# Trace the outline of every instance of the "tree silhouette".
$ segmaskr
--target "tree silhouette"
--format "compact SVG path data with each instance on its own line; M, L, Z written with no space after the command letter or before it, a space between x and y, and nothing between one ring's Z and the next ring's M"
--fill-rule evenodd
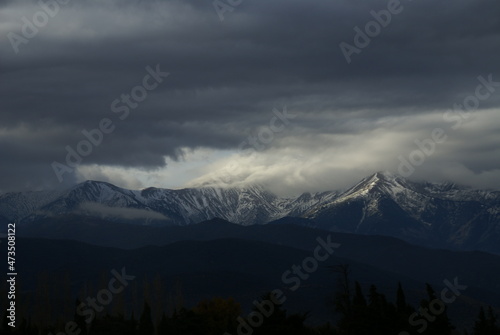
M481 307L478 316L477 320L475 321L474 330L474 335L496 335L500 334L500 328L496 324L497 319L495 315L491 306L488 309L488 313L486 313L483 307Z
M241 313L241 306L231 298L227 299L218 298L214 298L210 300L204 300L198 303L198 305L193 308L193 312L201 318L206 330L206 334L211 335L220 335L226 332L232 333L236 330L237 324L237 319Z
M141 335L153 335L154 333L154 325L152 320L151 309L147 301L145 301L144 304L143 310L139 320L138 330L138 334Z
M427 283L426 286L426 291L428 296L428 300L423 300L421 304L421 309L418 311L422 311L429 315L425 318L428 320L426 330L425 328L424 334L429 335L450 335L454 328L451 323L447 315L447 308L444 302L437 298L436 294L431 285Z

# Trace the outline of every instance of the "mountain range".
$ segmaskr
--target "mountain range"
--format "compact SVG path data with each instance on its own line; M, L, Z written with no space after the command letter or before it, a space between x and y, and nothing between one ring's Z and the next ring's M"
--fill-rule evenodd
M21 295L24 301L36 301L37 287L54 279L53 287L47 284L47 288L55 297L63 286L70 296L95 295L90 288L100 287L110 269L123 267L137 278L123 299L128 311L138 315L149 284L160 295L157 302L169 303L172 297L181 296L186 306L193 306L200 300L215 296L234 297L248 313L252 301L267 291L278 288L287 293L287 310L304 313L311 312L310 323L319 324L331 320L338 265L349 264L351 281L358 280L366 293L372 283L392 301L399 282L403 285L408 300L415 306L425 297L425 284L429 283L439 292L445 280L456 281L468 287L447 312L459 328L471 328L480 306L500 307L500 287L498 283L500 264L500 192L473 189L449 183L416 182L387 172L379 172L363 179L349 189L305 194L286 198L271 193L261 186L242 188L217 188L205 187L174 190L155 188L128 190L105 182L87 181L65 190L0 194L0 222L16 222L16 246L23 288ZM330 240L340 246L294 291L283 276L286 270L309 258L321 239ZM72 312L71 308L54 298L52 307Z
M158 227L131 225L98 221L92 225L90 218L88 222L70 221L65 225L61 222L54 226L43 225L28 238L25 225L18 231L17 254L23 287L28 297L40 283L40 273L50 274L55 281L52 290L59 291L64 287L76 294L84 287L103 287L102 278L111 269L125 267L128 273L137 277L125 297L135 314L140 313L142 285L149 280L158 278L153 288L163 293L164 301L180 287L186 305L191 306L208 297L234 297L248 313L252 301L267 291L278 288L285 292L287 297L286 308L295 312L312 312L310 322L324 323L333 316L333 300L339 274L334 269L341 264L349 264L350 280L360 282L367 294L370 285L374 284L393 301L398 281L403 285L408 301L415 305L426 296L425 283L430 283L438 292L444 288L444 280L456 281L467 287L457 301L449 306L449 314L457 326L470 328L481 305L490 305L497 309L500 305L500 286L498 280L500 265L500 256L476 251L452 251L423 248L391 237L336 233L288 224L277 224L242 226L216 219L194 225ZM338 246L329 258L320 262L317 269L301 282L299 289L293 291L291 281L282 279L285 271L311 258L319 240L335 242ZM76 225L80 230L71 231Z
M245 226L251 225L291 223L331 231L369 235L380 235L396 237L415 244L432 247L467 250L480 250L500 254L500 191L477 190L450 183L415 182L388 172L376 172L346 190L337 190L315 193L304 193L295 197L279 197L259 185L242 188L224 188L206 187L175 190L148 187L142 190L128 190L105 182L87 181L65 190L53 191L6 193L0 195L0 222L15 222L29 230L42 223L70 217L72 222L86 220L102 220L115 223L154 226L186 226L215 218L219 218Z

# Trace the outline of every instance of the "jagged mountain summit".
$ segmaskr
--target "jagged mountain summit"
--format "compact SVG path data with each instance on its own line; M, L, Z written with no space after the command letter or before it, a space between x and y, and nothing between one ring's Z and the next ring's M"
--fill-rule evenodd
M261 186L230 188L205 187L176 190L153 188L141 190L127 190L105 182L87 181L64 191L56 192L32 192L0 194L0 220L26 224L53 217L72 216L94 217L110 221L146 225L190 225L217 217L242 225L265 224L281 219L333 231L398 237L411 242L430 246L449 247L500 252L500 191L475 190L448 183L439 184L424 182L415 182L387 172L377 172L344 191L333 191L317 193L306 193L290 198L281 198L267 191Z
M412 242L433 246L446 247L453 246L473 249L480 245L488 250L499 249L497 245L500 231L500 192L494 191L474 190L449 183L435 184L426 182L420 183L410 181L402 177L388 173L378 173L366 178L331 201L314 207L302 215L313 221L315 226L331 230L365 234L375 234L393 236Z
M5 220L23 223L32 222L41 218L73 214L104 218L114 221L128 221L139 224L159 224L182 225L193 224L217 217L243 225L262 224L288 215L299 216L306 210L319 203L335 198L338 192L326 192L314 194L305 193L295 198L280 198L258 185L244 188L219 188L209 187L174 190L151 187L140 191L124 189L105 182L87 181L62 192L36 192L8 193L0 196L0 216Z

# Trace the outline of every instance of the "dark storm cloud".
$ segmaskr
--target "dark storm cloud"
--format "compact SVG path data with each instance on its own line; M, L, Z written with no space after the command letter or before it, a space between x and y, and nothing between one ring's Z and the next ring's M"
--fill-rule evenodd
M182 154L181 148L237 149L244 137L269 122L273 109L285 105L299 115L283 143L288 146L294 136L304 143L315 134L368 134L382 118L410 116L445 110L474 92L478 76L491 74L500 82L500 65L497 60L500 49L500 3L496 1L401 1L404 11L392 17L391 23L348 63L338 46L342 42L353 44L355 26L363 27L373 18L369 11L386 9L388 1L351 1L245 0L231 12L226 12L221 23L211 1L167 1L159 0L99 1L86 0L60 4L60 11L15 53L8 38L10 32L21 34L22 17L32 18L40 8L37 1L0 1L0 150L2 177L0 184L2 190L59 184L51 166L52 161L64 162L67 145L74 147L83 137L81 130L97 128L102 118L110 118L116 127L81 163L154 169L165 165L164 155L176 159ZM154 68L157 64L170 75L121 121L111 108L112 102L142 82L147 66ZM484 156L492 152L486 148L494 141L498 142L497 132L490 129L491 134L469 142L470 150L485 145ZM465 164L478 171L492 168L492 161L482 156ZM481 103L480 109L499 107L500 93ZM421 120L410 124L415 133L426 130L428 125ZM413 148L402 144L398 152L405 153ZM64 182L73 183L73 177L67 173ZM455 150L448 155L461 156Z

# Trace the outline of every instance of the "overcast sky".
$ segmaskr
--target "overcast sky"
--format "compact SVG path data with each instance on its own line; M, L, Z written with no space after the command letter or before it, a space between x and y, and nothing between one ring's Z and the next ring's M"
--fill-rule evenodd
M38 1L0 1L0 191L59 187L89 179L108 181L120 186L137 189L149 186L173 188L216 183L263 183L278 193L291 193L343 188L377 170L401 171L401 157L413 166L404 168L410 178L436 180L445 179L477 187L500 187L500 61L500 3L496 0L415 0L387 1L369 0L219 0L178 1L170 0L60 0L56 7L53 1L44 9ZM82 152L80 163L71 165L67 161L68 149ZM94 132L93 145L82 132L100 128L107 132ZM468 104L469 112L452 111L455 104ZM422 155L415 139L428 144ZM432 133L436 128L439 135L440 143L433 141ZM253 149L248 137L254 137Z

